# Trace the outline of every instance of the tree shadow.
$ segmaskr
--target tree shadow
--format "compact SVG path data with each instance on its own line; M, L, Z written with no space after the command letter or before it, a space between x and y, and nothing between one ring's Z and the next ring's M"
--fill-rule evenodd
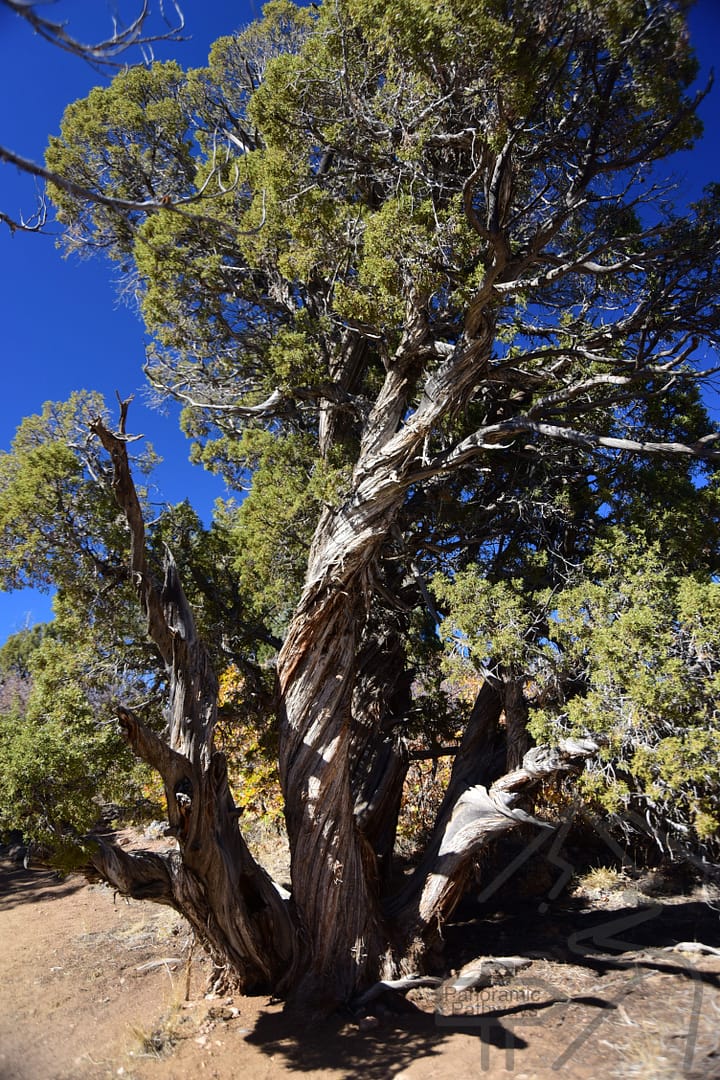
M47 902L65 897L80 890L86 886L85 879L78 875L71 875L63 878L51 869L18 866L8 859L0 859L0 912L9 910L20 905Z
M405 1015L393 1022L386 1021L371 1030L361 1032L338 1017L314 1022L303 1021L287 1012L277 1013L264 1012L259 1015L254 1031L245 1039L264 1054L274 1057L282 1056L288 1068L297 1072L336 1071L349 1080L362 1077L368 1080L384 1080L407 1067L415 1061L439 1055L444 1044L456 1029L438 1027L432 1015L419 1012ZM471 1033L482 1037L485 1033L478 1028ZM501 1036L493 1026L493 1037L499 1040ZM509 1030L506 1036L515 1040Z
M512 1069L515 1052L531 1048L531 1033L524 1028L536 1026L540 1035L546 1012L576 1003L602 1011L616 1009L615 1004L599 997L584 995L553 997L544 1001L487 1010L475 1015L447 1015L417 1011L385 1019L376 1027L364 1032L336 1017L310 1023L288 1012L261 1012L253 1031L244 1040L272 1058L282 1057L290 1070L299 1072L336 1071L347 1080L363 1077L372 1080L384 1080L421 1059L430 1059L441 1054L446 1043L454 1034L470 1035L478 1040L478 1068L489 1068L491 1049L504 1051L506 1066ZM523 1035L512 1026L516 1020L523 1023Z
M678 942L700 942L714 948L720 947L720 917L715 909L706 903L693 899L665 902L648 899L644 902L610 909L580 909L566 903L556 906L525 901L505 906L488 918L470 903L463 906L462 917L445 928L447 966L459 967L478 956L513 953L536 959L588 968L600 975L625 967L640 967L674 974L720 987L720 975L699 969L694 962L699 955L672 952Z
M491 1068L491 1054L504 1053L505 1068L513 1070L516 1051L532 1051L533 1043L547 1041L548 1024L561 1031L565 1011L572 1006L586 1007L566 1041L558 1041L556 1066L561 1069L621 1006L626 994L656 971L682 978L693 991L693 1009L699 1009L703 985L720 988L720 974L697 967L696 957L665 950L681 941L699 941L712 946L720 945L720 923L717 912L701 901L690 899L681 901L636 903L611 909L581 909L570 904L540 905L535 901L514 903L489 917L472 904L464 904L460 919L446 926L446 966L456 968L481 955L519 954L558 965L542 976L522 975L508 986L524 985L526 994L522 1002L503 997L503 986L489 988L494 996L474 1013L444 1013L442 1001L436 997L435 1012L411 1012L398 1017L386 1018L368 1031L337 1018L311 1022L285 1012L262 1012L246 1041L268 1056L281 1057L292 1072L334 1071L348 1079L384 1080L420 1059L432 1059L442 1053L447 1040L458 1033L478 1039L478 1070ZM633 977L598 993L568 993L563 990L563 966L587 968L600 976L631 968ZM534 988L539 991L534 997L526 993Z

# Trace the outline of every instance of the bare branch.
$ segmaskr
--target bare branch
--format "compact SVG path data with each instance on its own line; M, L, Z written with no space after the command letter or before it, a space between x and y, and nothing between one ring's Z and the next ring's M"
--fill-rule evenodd
M118 723L123 734L138 757L155 769L163 778L168 786L172 788L182 779L191 776L190 766L186 757L171 749L166 741L142 723L132 711L121 706L118 710Z
M163 392L170 392L176 399L193 408L218 412L228 413L241 418L269 418L278 414L280 405L286 400L286 396L280 389L276 388L265 401L253 406L247 406L231 403L216 403L195 399L175 386L162 386ZM154 382L151 373L147 373L149 380L157 389L161 389L160 385Z
M180 859L177 853L164 854L146 851L128 852L118 845L99 838L90 859L91 865L85 869L85 875L90 881L103 880L109 882L121 895L139 899L146 899L178 908L173 887Z
M161 598L152 580L147 563L145 544L145 528L143 514L130 471L127 450L127 437L125 433L127 410L132 399L121 402L120 428L117 434L110 432L101 419L97 419L91 428L111 457L114 469L113 488L118 504L124 512L130 529L131 547L130 568L141 605L148 620L148 629L159 650L166 665L171 666L173 662L173 635L166 619Z
M198 191L191 195L175 199L169 196L144 200L130 200L108 195L76 183L47 168L0 145L0 161L15 166L25 173L44 180L70 195L81 200L109 207L123 213L138 213L149 214L163 211L170 211L199 222L221 228L233 237L256 235L264 226L266 218L265 207L265 195L263 191L263 209L260 224L247 231L230 230L227 223L207 215L187 212L184 208L209 197L218 197L229 193L234 185L226 189L222 188L215 196L208 196L206 189L210 179L217 174L216 169Z
M177 0L170 0L174 13L175 24L171 23L165 12L165 3L161 0L160 12L167 29L160 33L148 33L145 28L152 11L148 0L143 0L140 12L126 28L120 28L114 18L114 33L109 37L95 43L83 43L66 31L66 24L52 21L40 15L36 9L39 5L29 0L0 0L4 5L21 18L25 19L37 34L47 42L69 53L86 61L97 70L117 69L125 66L125 60L119 59L129 48L138 47L142 52L143 62L148 63L153 60L152 45L161 41L182 41L181 33L184 28L184 17Z
M720 433L709 433L693 444L677 442L656 442L608 436L533 420L528 416L519 416L480 429L464 440L451 450L439 455L425 468L420 468L413 475L413 482L447 471L467 462L481 452L508 449L518 435L532 433L563 441L590 451L606 448L637 453L687 456L701 460L720 461L720 450L712 449L712 444L720 438Z
M8 226L12 234L17 231L40 233L44 233L47 220L47 202L44 194L38 198L38 204L36 209L29 219L21 215L19 218L13 218L5 212L0 211L0 221Z

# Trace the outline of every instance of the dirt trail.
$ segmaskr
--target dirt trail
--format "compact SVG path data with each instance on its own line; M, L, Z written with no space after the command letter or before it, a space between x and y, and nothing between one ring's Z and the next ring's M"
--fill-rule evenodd
M131 1046L135 1030L140 1031L172 992L168 967L155 967L143 973L136 970L145 962L174 954L182 961L181 921L164 911L147 911L143 905L127 904L102 887L89 887L77 876L59 882L50 871L23 871L5 863L0 874L0 1070L1 1080L38 1080L112 1075L111 1067Z
M720 945L717 912L695 897L669 899L644 926L657 939L652 946L632 934L643 921L627 899L598 898L595 911L569 911L544 928L541 948L529 932L532 921L501 920L493 925L457 922L449 934L450 954L472 956L487 950L488 934L500 951L522 951L534 961L513 982L472 992L413 992L422 1011L399 1016L372 1016L298 1026L264 998L206 999L202 993L209 973L203 957L194 957L188 981L186 927L177 915L153 905L114 898L110 890L72 877L60 882L47 870L24 870L6 862L0 864L0 1080L183 1080L197 1076L226 1080L261 1080L299 1073L311 1080L458 1080L515 1076L516 1080L589 1077L720 1078L720 956L670 952L667 947L693 933L708 944ZM577 940L600 938L629 936L633 948L611 954L578 955Z

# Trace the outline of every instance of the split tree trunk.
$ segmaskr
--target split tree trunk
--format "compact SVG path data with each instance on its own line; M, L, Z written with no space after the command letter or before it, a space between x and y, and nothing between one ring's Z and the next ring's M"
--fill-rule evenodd
M387 896L381 886L380 853L363 823L364 803L353 800L353 745L360 734L369 763L382 752L382 733L369 717L359 722L352 709L353 691L358 682L360 642L369 624L379 553L391 529L420 462L423 444L441 418L451 415L470 392L488 361L493 333L492 319L476 316L472 339L461 342L431 378L410 422L401 424L411 387L407 375L425 336L421 322L409 329L368 421L353 479L352 494L338 511L327 510L320 522L311 547L305 588L278 658L278 680L281 705L281 775L291 849L292 895L309 951L307 968L296 992L305 1004L347 1001L374 982L422 965L440 924L451 913L460 896L475 852L492 838L528 819L523 807L539 776L535 762L510 774L508 789L489 784L501 701L489 703L486 691L462 750L425 859L400 897ZM574 768L579 758L591 751L576 748L543 761L546 774ZM404 774L400 761L389 779Z
M384 722L403 675L402 642L380 628L373 605L379 553L405 497L425 439L439 419L455 409L478 379L478 365L486 362L492 335L490 325L435 372L410 424L398 427L411 382L402 374L423 342L422 326L407 341L368 421L351 497L339 511L327 510L319 523L311 550L306 585L278 658L278 697L281 725L280 767L291 852L292 896L285 894L253 859L242 836L228 784L226 760L213 746L218 684L168 552L162 587L153 584L146 561L144 527L127 460L126 403L122 406L120 431L114 435L99 420L93 428L113 459L115 493L130 525L132 572L149 631L167 668L170 690L168 737L154 735L128 709L120 712L120 724L136 753L162 775L177 853L128 853L101 843L93 857L94 871L123 893L172 905L186 916L215 961L218 984L270 990L313 1012L325 1012L360 995L373 982L421 968L435 943L438 928L458 901L475 854L491 839L527 820L533 790L543 777L576 769L594 747L570 743L558 751L530 750L519 767L504 776L498 722L504 699L487 683L478 695L425 858L397 896L390 895L387 871L407 763L405 750Z

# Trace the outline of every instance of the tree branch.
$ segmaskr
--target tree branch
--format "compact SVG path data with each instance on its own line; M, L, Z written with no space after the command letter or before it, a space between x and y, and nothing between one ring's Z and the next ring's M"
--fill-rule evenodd
M43 233L47 222L47 203L44 195L38 199L38 204L37 208L31 217L27 219L21 215L19 218L13 218L5 212L0 211L0 222L8 226L12 233L19 231L37 233Z
M437 456L425 467L419 468L413 475L412 482L438 475L464 464L481 452L509 449L517 435L533 433L578 446L587 451L607 449L639 453L688 456L699 460L720 461L720 450L714 449L712 444L720 438L720 433L711 432L692 444L677 442L658 442L606 436L549 423L531 420L528 416L518 416L480 429L451 449Z
M181 33L184 28L184 17L177 0L171 0L177 19L177 25L172 26L166 17L162 0L160 4L160 12L169 29L161 33L151 34L145 33L145 26L151 12L149 0L143 0L141 11L125 29L120 29L115 21L113 34L108 38L93 44L83 43L68 33L63 23L54 22L39 15L35 9L38 5L30 0L0 0L7 7L18 16L26 20L36 33L47 42L89 63L98 70L121 68L125 62L116 58L132 47L140 47L144 52L143 60L147 63L153 59L151 45L159 41L182 41Z
M180 864L180 856L176 853L159 853L143 851L129 852L117 845L102 839L96 839L95 848L90 857L90 866L85 868L85 876L89 881L104 880L113 886L121 895L139 899L145 899L168 905L180 910L174 897L173 882Z
M131 398L121 402L120 428L118 433L111 433L99 417L90 427L110 455L113 466L113 489L118 506L123 510L130 530L131 549L130 568L142 609L148 620L148 632L157 646L167 667L172 667L174 653L172 632L167 622L160 597L152 581L147 562L145 543L145 525L142 511L130 470L127 451L128 438L125 432L127 413Z
M121 706L118 710L118 722L123 735L128 741L136 755L158 772L170 788L174 788L179 781L191 776L190 764L185 756L171 749L167 742L142 723L136 715L128 709Z

